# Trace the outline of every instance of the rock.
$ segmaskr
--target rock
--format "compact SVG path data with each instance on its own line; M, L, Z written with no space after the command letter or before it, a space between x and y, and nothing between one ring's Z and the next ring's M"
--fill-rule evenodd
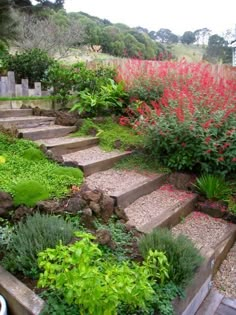
M112 236L110 231L105 229L99 229L101 230L97 230L95 235L96 237L97 244L98 243L102 245L106 245L110 244L112 240Z
M69 167L78 167L78 163L74 161L63 161L63 165Z
M100 215L105 223L107 223L113 214L114 212L114 199L108 196L104 195L100 203L101 208L101 212Z
M118 139L114 141L113 145L115 149L120 149L122 145L122 144L121 140Z
M33 208L29 208L25 206L21 206L17 208L14 213L12 217L12 219L14 222L19 221L24 217L33 213Z
M81 222L86 228L94 230L93 229L95 228L94 223L94 219L95 219L92 214L92 210L90 208L86 208L82 210L82 214L80 220Z
M191 190L192 187L194 182L195 182L195 176L194 176L191 174L184 173L178 172L174 172L176 173L172 173L169 177L169 183L173 185L178 189L185 190Z
M198 202L195 207L196 207L197 211L200 211L213 217L218 218L223 218L225 214L227 211L227 205L220 201L216 201L206 200L203 202Z
M2 191L0 191L0 216L4 217L8 216L8 212L13 209L13 200L10 194Z
M57 111L56 113L56 117L55 124L59 125L68 126L72 126L76 124L77 120L76 116L74 114L64 111Z
M99 190L88 190L84 192L83 191L82 195L84 199L88 201L92 201L98 203L100 199L102 196L102 192Z
M117 207L113 210L115 210L115 214L116 214L118 218L124 220L125 222L128 221L128 218L124 210L125 209L122 209Z
M77 214L77 213L85 208L87 204L85 200L84 200L79 196L77 197L70 198L64 208L64 210L70 213Z
M38 107L36 107L32 109L32 111L33 115L38 116L42 115L41 114L41 109Z
M39 211L42 212L52 214L56 213L60 213L64 212L64 210L62 206L61 208L60 202L55 200L45 200L47 201L42 201L38 202L36 206Z
M101 208L99 204L93 201L91 201L89 205L90 209L96 214L99 214L101 210Z

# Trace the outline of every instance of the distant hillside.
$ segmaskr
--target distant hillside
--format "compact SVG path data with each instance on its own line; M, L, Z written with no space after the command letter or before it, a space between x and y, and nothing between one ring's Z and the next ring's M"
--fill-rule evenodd
M202 46L192 45L188 45L179 43L177 44L172 44L170 47L173 54L179 60L183 58L190 62L196 62L201 61L205 51L205 48Z

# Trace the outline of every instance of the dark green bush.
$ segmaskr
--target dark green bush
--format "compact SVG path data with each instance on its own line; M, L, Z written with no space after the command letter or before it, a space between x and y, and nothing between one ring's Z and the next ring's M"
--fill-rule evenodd
M42 152L42 151L38 150L40 149L35 148L31 147L33 148L30 148L25 151L24 150L23 157L31 161L38 161L44 159L45 157Z
M39 201L40 201L48 199L50 195L48 189L42 184L38 182L31 180L27 181L22 181L17 183L14 190L14 205L18 206L19 205L25 205L30 207L35 206L35 204Z
M83 178L83 174L82 172L79 168L67 167L60 167L55 170L54 174L60 176L67 176L75 179L79 181L81 181L82 176Z
M37 259L38 253L48 248L54 248L60 241L64 244L67 244L72 239L73 233L73 228L71 223L67 222L62 218L56 217L57 216L44 215L37 213L32 216L28 216L25 222L20 222L16 227L10 238L7 248L6 254L3 261L5 266L12 271L18 271L22 272L26 275L37 276L39 269L38 271Z
M168 260L169 264L169 280L178 286L183 288L187 286L192 279L196 270L200 265L202 261L202 257L200 255L198 249L194 245L190 239L183 235L176 236L175 238L168 229L156 228L149 234L142 237L139 242L139 248L141 253L143 257L147 257L149 250L155 250L164 252Z
M40 82L44 79L49 68L55 61L47 55L47 53L39 49L32 49L26 51L22 53L16 53L16 55L9 55L7 59L6 58L7 69L15 72L16 82L20 83L22 79L28 78L30 87L34 87L34 82Z

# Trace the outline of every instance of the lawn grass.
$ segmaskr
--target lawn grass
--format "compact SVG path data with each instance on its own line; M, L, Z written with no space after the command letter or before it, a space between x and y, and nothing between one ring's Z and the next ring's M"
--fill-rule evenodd
M28 181L30 182L34 181L43 185L49 191L49 198L58 198L68 195L71 185L75 185L79 186L83 180L83 175L81 171L81 176L76 177L71 175L71 172L66 172L64 173L60 171L63 167L47 159L33 142L27 140L11 138L0 133L0 157L3 157L0 160L0 189L9 193L14 197L15 188L17 184ZM34 154L30 156L25 154L29 149L36 151L40 151L38 155Z
M25 101L30 100L28 101L33 100L52 100L56 98L52 96L18 96L16 97L0 97L0 102L3 101L22 101L27 100Z

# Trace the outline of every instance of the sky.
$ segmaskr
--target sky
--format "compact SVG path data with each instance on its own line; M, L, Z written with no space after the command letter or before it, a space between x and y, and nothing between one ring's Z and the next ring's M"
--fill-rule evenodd
M236 20L236 0L194 0L196 1L187 0L128 0L65 0L65 8L67 12L77 12L81 11L100 18L109 20L113 23L124 23L131 27L141 26L150 30L158 31L161 28L167 28L177 35L181 35L186 31L194 31L197 29L206 27L212 30L212 34L216 33L222 35L227 29L231 29L235 30Z

